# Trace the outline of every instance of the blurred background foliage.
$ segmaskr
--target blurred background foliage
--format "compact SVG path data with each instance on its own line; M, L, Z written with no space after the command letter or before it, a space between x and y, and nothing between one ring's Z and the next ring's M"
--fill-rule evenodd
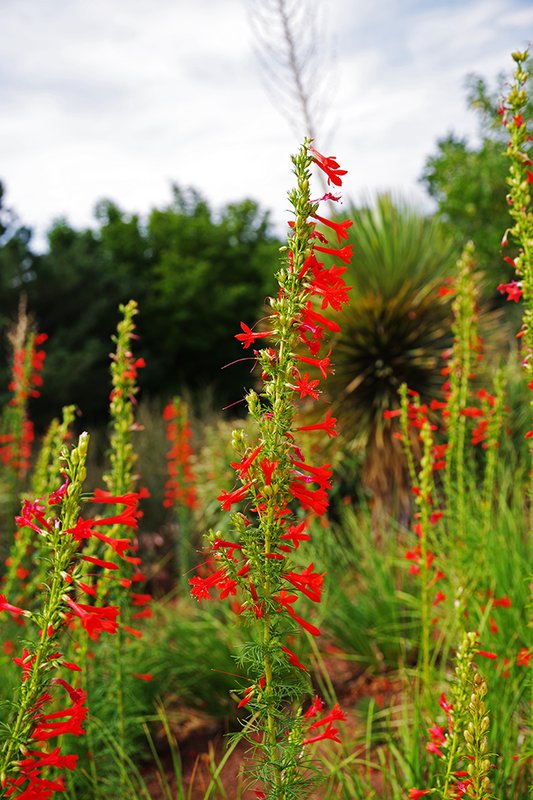
M49 334L43 393L32 414L38 423L47 420L66 402L76 403L90 423L106 417L110 339L118 320L118 305L134 297L140 305L138 354L148 363L142 377L142 389L150 395L170 395L186 386L193 390L210 385L220 406L241 398L247 375L241 368L221 373L221 367L242 355L234 336L245 309L253 321L271 284L280 244L272 232L267 212L250 199L227 205L217 215L196 191L174 186L172 199L167 207L153 210L146 219L126 214L110 201L101 201L95 210L96 224L92 229L76 230L65 220L55 221L48 233L48 247L44 253L35 253L31 244L31 233L5 204L3 187L0 193L0 322L4 332L16 315L21 292L28 296L28 309L40 330ZM4 340L0 384L2 393L7 389L7 355Z

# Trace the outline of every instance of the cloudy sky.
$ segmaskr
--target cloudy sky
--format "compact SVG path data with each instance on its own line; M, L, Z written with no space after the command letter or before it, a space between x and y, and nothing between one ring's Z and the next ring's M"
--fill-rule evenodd
M286 193L291 184L289 154L297 149L300 135L291 127L277 97L268 92L254 46L258 44L249 20L255 3L268 0L20 0L3 0L0 54L0 178L7 187L7 204L15 208L22 222L33 226L40 238L53 219L65 215L74 226L90 225L96 201L107 196L127 211L143 213L169 202L171 183L198 188L215 207L251 196L270 209L277 225L285 218ZM355 200L387 187L423 203L424 194L417 181L437 139L451 130L475 137L476 119L465 107L465 76L473 71L493 81L499 73L512 71L510 52L533 40L533 4L528 0L379 0L317 0L321 21L317 49L323 56L324 104L317 126L317 147L337 156L347 170L346 194Z

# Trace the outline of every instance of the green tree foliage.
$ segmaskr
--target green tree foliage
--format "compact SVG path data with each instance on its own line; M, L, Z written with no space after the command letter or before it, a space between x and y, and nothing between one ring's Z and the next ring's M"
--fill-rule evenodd
M140 308L138 329L140 338L135 352L146 359L147 367L142 376L144 390L152 394L171 395L186 385L195 388L211 385L221 406L240 397L249 377L243 364L221 373L219 368L242 355L231 331L238 332L241 319L253 318L262 305L279 245L271 231L267 214L250 200L228 205L216 215L199 193L174 187L172 203L167 208L153 210L146 220L127 214L110 201L101 201L96 208L96 227L79 231L64 220L56 221L48 233L48 250L37 257L30 248L31 231L8 224L11 218L0 204L0 263L1 269L0 322L4 333L7 320L14 316L22 286L28 297L28 310L35 316L39 330L49 333L43 389L38 411L44 422L63 405L75 402L89 420L104 416L109 393L108 360L111 336L117 325L119 304L136 298Z
M250 380L246 368L236 366L221 374L221 367L241 356L241 350L232 335L240 330L239 323L252 318L261 306L269 288L271 271L278 259L277 250L279 246L269 231L268 216L249 200L226 206L219 219L215 219L205 200L192 190L185 192L174 186L173 203L166 209L154 210L148 219L146 235L152 267L152 278L143 329L142 306L138 329L156 352L169 376L173 376L173 389L177 388L178 380L193 388L208 382L220 391L224 385L230 390L222 392L229 401L242 398L242 387ZM146 374L151 381L150 366Z
M479 267L486 273L488 291L493 293L497 284L504 282L511 277L511 271L501 259L501 242L504 232L509 225L509 218L506 197L508 190L506 181L508 165L504 156L508 137L498 114L500 99L503 95L503 76L495 89L491 89L483 79L473 75L468 82L468 105L477 114L479 125L479 144L473 144L451 132L438 142L436 153L427 159L422 179L429 193L437 202L439 216L456 243L457 255L468 240L474 241ZM529 110L533 111L533 97L529 97Z

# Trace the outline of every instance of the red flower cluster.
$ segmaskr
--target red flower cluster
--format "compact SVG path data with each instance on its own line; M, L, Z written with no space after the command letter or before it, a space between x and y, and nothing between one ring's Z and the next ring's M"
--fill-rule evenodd
M174 401L166 405L163 414L163 418L167 423L167 439L172 446L166 456L168 463L168 473L169 477L165 484L165 490L164 507L171 508L175 505L183 505L191 509L196 508L198 500L194 480L194 475L191 462L192 450L191 442L192 434L186 406L180 402Z
M44 350L38 348L48 339L47 334L37 334L29 337L24 347L15 351L13 361L12 377L8 387L12 395L7 404L13 411L17 410L19 418L12 426L8 425L6 430L0 434L0 462L6 467L10 467L22 477L29 470L34 433L33 424L28 418L26 408L28 399L38 397L40 393L38 387L42 386L43 380L41 374L46 354Z

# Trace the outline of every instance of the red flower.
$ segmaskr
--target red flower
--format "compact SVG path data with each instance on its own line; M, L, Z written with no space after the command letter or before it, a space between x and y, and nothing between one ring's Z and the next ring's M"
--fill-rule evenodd
M337 432L334 430L337 420L337 419L331 416L331 412L328 408L324 422L322 423L304 426L300 426L297 430L299 431L303 431L324 430L327 434L328 438L332 438L337 436Z
M289 491L299 502L304 509L310 509L315 512L318 516L322 516L327 510L329 503L327 492L321 488L313 490L308 489L304 483L300 481L292 481L289 486Z
M303 377L295 370L296 375L298 375L298 379L295 384L291 384L290 387L293 391L298 392L301 398L308 396L314 399L318 399L319 395L318 387L320 382L319 379L311 380L310 379L309 373L306 372Z
M415 788L410 788L408 794L409 800L418 800L425 795L429 794L433 790L425 789L427 790L422 790Z
M342 248L328 248L317 245L315 245L314 250L330 255L342 261L344 264L350 264L353 254L354 245L347 245Z
M507 300L517 302L522 298L522 283L520 282L512 281L506 284L501 284L497 286L498 291L499 291L503 294L507 293Z
M32 734L32 738L38 741L43 741L56 736L61 736L68 733L77 736L85 733L81 726L87 714L88 710L84 704L87 697L86 692L81 689L74 689L65 681L61 679L56 679L55 683L61 684L66 690L69 695L72 702L72 706L49 714L38 714L38 722ZM55 721L65 719L64 721Z
M209 591L219 583L225 580L226 576L226 572L225 568L222 568L205 578L199 576L195 576L189 579L189 583L192 587L190 594L195 597L199 601L204 599L209 600L213 599Z
M353 225L353 221L349 219L343 221L339 223L322 217L315 213L314 218L323 224L333 229L337 236L338 243L340 244L342 239L348 239L347 229Z
M297 595L289 594L283 589L279 594L273 597L274 600L279 603L296 622L313 636L320 636L320 630L315 626L305 620L298 615L296 613L293 609L291 604L297 600Z
M321 734L306 739L301 743L305 746L323 740L330 739L340 744L341 740L337 737L338 729L333 727L332 724L328 724L326 730Z
M260 463L259 465L263 473L265 484L269 486L271 485L272 477L273 473L278 465L280 460L270 461L265 457Z
M326 356L321 359L319 359L297 355L296 357L298 360L310 365L318 367L324 379L326 379L329 373L328 373L328 367L330 367L330 357L331 349ZM329 372L331 372L330 368Z
M4 610L9 612L12 616L29 616L30 612L15 606L7 602L5 595L0 595L0 611Z
M60 769L67 769L71 770L75 769L76 763L78 759L78 755L61 755L59 746L48 753L37 751L28 751L29 758L19 761L19 766L22 771L34 770L38 768L47 767L56 767Z
M308 672L308 670L299 660L295 653L291 651L288 647L282 645L281 648L289 657L289 663L294 666L303 671Z
M426 745L426 750L430 753L434 754L441 758L445 758L443 753L435 742L427 742Z
M320 602L321 598L321 594L325 573L318 573L314 572L314 564L311 564L299 574L293 571L284 574L282 577L289 581L293 586L304 594L314 602Z
M237 489L230 492L222 491L220 495L217 496L217 500L221 502L222 506L222 510L231 510L232 505L242 500L246 497L248 490L252 485L252 482L248 482Z
M242 479L248 476L248 472L249 468L263 447L263 443L262 443L254 449L248 456L242 458L240 462L231 462L230 466L234 469L238 471L240 478Z
M316 729L325 725L328 725L334 721L346 721L346 718L338 703L321 719L311 724L309 730Z
M477 654L491 660L497 660L498 657L496 653L489 651L479 650L478 649Z
M312 154L314 162L324 171L328 179L328 184L333 184L336 186L342 186L342 181L341 177L348 173L346 170L342 170L334 157L327 157L321 154L315 149L313 147L309 147L309 152Z
M115 633L118 627L117 617L119 612L118 606L100 607L91 606L83 604L79 604L74 601L67 595L65 595L65 600L72 610L74 615L80 618L82 625L92 640L97 640L102 632Z
M252 345L256 339L271 336L272 332L271 331L259 332L255 332L251 329L243 322L240 323L243 333L237 334L236 333L235 338L242 342L243 346L245 349Z
M323 489L331 489L331 478L332 472L330 463L315 467L299 461L292 460L292 465L300 470L310 473L311 478L307 479L319 484Z
M315 695L313 702L307 711L305 712L304 717L308 719L313 717L317 715L317 714L321 712L324 706L323 702L319 696Z
M294 549L298 549L299 545L301 541L307 541L311 539L310 535L304 532L308 523L306 519L304 521L296 525L291 526L286 533L281 536L281 540L289 540L292 542Z
M302 322L300 327L304 327L308 329L315 329L315 325L318 324L332 332L340 332L341 328L339 324L329 319L317 312L313 309L311 301L308 301L305 309L302 313Z

